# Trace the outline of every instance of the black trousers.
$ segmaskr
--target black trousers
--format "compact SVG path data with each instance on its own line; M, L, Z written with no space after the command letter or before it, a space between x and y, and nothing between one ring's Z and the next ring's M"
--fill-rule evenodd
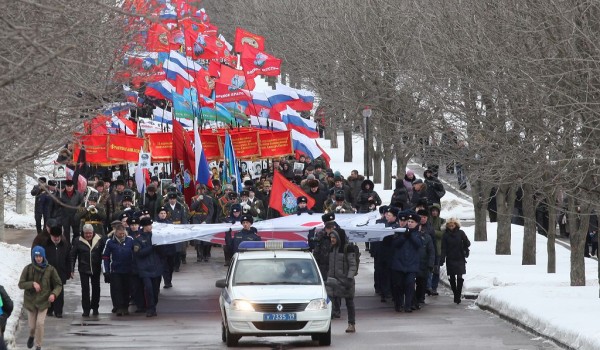
M112 303L114 308L124 310L128 309L130 290L131 274L127 273L111 273L110 280L110 290Z
M137 273L133 273L129 276L131 277L130 290L131 298L136 306L137 310L145 309L144 288L144 285L142 280Z
M415 282L416 282L415 297L417 303L424 303L425 301L426 290L427 284L427 278L426 276L420 277L422 276L417 276Z
M416 273L412 272L405 272L392 270L393 287L396 299L395 301L396 305L395 304L396 310L403 307L405 311L411 310L412 302L414 296L415 290L415 281Z
M40 234L44 228L45 224L46 221L44 219L44 226L42 223L43 213L41 212L37 212L37 210L34 214L36 229L37 233Z
M48 309L48 314L53 313L55 314L53 315L61 315L63 314L64 302L64 286L66 282L64 280L63 282L63 290L61 290L61 293L57 296L56 297L54 302L50 304L50 306Z
M99 308L100 292L100 273L99 271L94 274L90 275L86 273L80 273L82 296L82 307L84 311L88 311L91 309L95 310ZM91 300L90 297L90 283L91 285Z
M69 243L72 243L80 234L80 222L72 218L67 217L63 216L62 218L63 228L63 233ZM71 229L73 233L72 237L71 235Z
M156 306L158 302L158 298L160 289L160 285L161 277L141 277L144 287L144 292L146 311L156 311Z
M163 271L162 275L164 282L165 285L169 285L172 284L172 278L175 267L179 265L178 262L180 263L180 257L178 253L175 254L177 255L167 255L163 260Z

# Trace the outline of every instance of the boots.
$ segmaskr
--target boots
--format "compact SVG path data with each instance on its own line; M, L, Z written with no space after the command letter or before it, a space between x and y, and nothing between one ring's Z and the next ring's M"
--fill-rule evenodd
M451 275L449 279L450 284L454 297L454 302L456 302L456 293L457 289L456 280L454 275Z
M355 331L355 325L353 324L348 324L348 326L345 332L348 333L355 333L356 329Z
M461 302L462 289L463 285L464 279L459 277L457 280L457 284L456 289L454 300L455 303L460 304Z

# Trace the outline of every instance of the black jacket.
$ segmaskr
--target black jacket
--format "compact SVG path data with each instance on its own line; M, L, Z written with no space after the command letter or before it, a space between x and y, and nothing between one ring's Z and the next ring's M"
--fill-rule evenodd
M71 245L67 242L65 237L63 236L60 242L56 246L51 239L48 239L44 246L46 252L46 256L48 263L56 269L59 276L63 284L64 285L69 278L72 271L70 261L70 257Z
M3 286L1 284L0 287L0 299L1 297L3 303L2 310L3 312L1 316L0 314L0 334L3 334L5 330L7 319L12 313L13 309L13 302Z

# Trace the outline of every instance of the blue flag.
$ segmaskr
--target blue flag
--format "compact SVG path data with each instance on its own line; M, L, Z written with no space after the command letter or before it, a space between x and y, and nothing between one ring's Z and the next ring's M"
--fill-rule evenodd
M224 183L232 183L235 179L236 185L235 190L238 194L242 191L243 187L241 180L240 173L231 138L228 132L226 132L225 135L224 156L225 160L223 170Z

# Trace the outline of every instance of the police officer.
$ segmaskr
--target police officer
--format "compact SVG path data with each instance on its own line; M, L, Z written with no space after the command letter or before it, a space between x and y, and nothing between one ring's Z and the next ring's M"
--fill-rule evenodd
M312 215L313 211L312 210L308 208L308 202L307 197L303 196L299 196L297 199L297 207L296 214L299 215L306 213Z
M201 184L197 184L197 196L192 197L191 210L190 215L192 224L208 224L212 223L214 212L214 201L212 197L205 193L205 185ZM207 262L210 254L212 244L210 242L206 242L199 240L195 240L195 247L197 255L197 262L203 261Z
M145 303L146 317L150 317L157 316L156 309L156 305L158 302L158 297L161 279L162 265L160 258L152 244L152 220L148 218L143 218L140 223L141 228L141 233L135 240L133 246L134 258L138 271L139 276L143 283L143 288L145 299Z
M107 240L102 256L103 263L102 270L104 277L106 283L110 283L110 291L112 303L117 316L128 315L128 310L130 290L130 285L133 257L133 238L127 235L127 231L121 223L115 226L113 236Z
M232 255L238 251L239 244L244 241L261 241L261 237L257 233L257 228L252 227L253 221L253 216L246 214L241 217L242 230L236 232L234 236L231 236L232 230L230 229L225 236L227 244L230 250Z
M178 201L178 197L176 192L169 192L167 196L168 202L164 207L167 211L167 216L172 224L176 225L185 224L188 222L187 213L183 205ZM176 244L177 256L175 260L174 270L179 270L181 264L186 264L186 254L187 242L181 242ZM169 284L165 283L165 288Z
M376 292L381 298L381 302L386 302L386 298L388 298L392 295L391 284L391 273L389 268L391 258L393 251L392 249L393 233L384 237L381 242L373 242L371 245L371 252L374 258L374 284ZM385 227L394 229L399 228L397 220L399 211L397 208L390 206L384 206L384 222Z

